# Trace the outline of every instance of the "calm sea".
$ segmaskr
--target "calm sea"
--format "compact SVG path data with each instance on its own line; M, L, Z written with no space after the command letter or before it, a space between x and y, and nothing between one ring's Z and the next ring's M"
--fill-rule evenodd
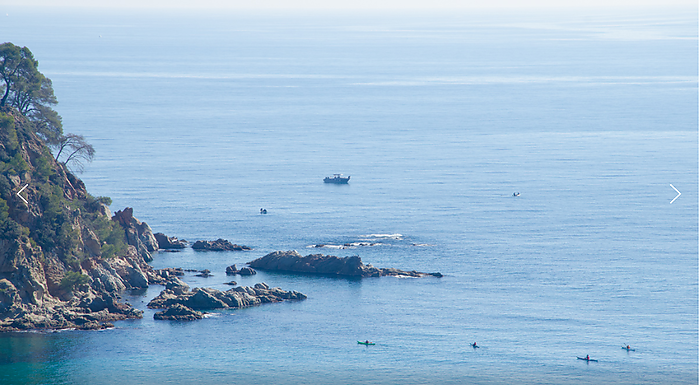
M71 9L45 10L0 7L0 40L29 47L53 84L66 131L84 135L97 149L97 157L81 176L93 195L111 196L114 211L128 206L156 231L190 240L223 238L253 247L251 252L156 253L152 266L210 269L214 278L184 277L190 285L226 289L225 266L247 262L277 249L360 257L375 266L444 273L445 278L356 280L259 272L255 277L235 277L241 286L262 282L307 294L308 300L216 313L198 322L158 322L144 305L163 288L125 294L123 298L146 312L142 320L117 322L115 329L100 332L18 333L0 335L0 384L238 383L242 384L355 383L693 384L698 382L698 10L466 12L447 15L175 13L134 11L102 12ZM352 176L349 185L326 185L321 180L334 172ZM351 248L310 248L316 244L340 245L354 241L376 244ZM356 340L375 340L376 347L358 346ZM588 364L575 358L588 355L600 361Z

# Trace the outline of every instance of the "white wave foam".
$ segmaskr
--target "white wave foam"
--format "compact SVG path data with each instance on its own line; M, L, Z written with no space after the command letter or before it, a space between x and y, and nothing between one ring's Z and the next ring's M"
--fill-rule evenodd
M384 245L382 243L372 242L351 242L353 243L349 243L345 244L345 246L356 247L368 247Z
M343 249L346 247L343 245L339 245L321 244L317 244L315 245L309 245L305 247L310 248L322 248L339 249Z
M361 235L362 238L377 238L396 239L402 239L403 235L401 234L396 233L394 234L375 234Z

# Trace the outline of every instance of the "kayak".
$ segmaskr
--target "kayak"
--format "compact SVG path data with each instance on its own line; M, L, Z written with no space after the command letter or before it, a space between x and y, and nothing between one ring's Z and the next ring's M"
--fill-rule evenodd
M368 345L375 345L375 343L373 342L367 342L357 341L358 344L366 345L370 346Z
M480 346L476 345L472 345L474 344L470 345L472 348L477 349L475 348L480 348Z
M634 351L636 350L632 348L622 347L621 349L629 351Z
M598 360L594 359L587 358L583 357L576 357L580 360L582 360L592 362L598 362Z

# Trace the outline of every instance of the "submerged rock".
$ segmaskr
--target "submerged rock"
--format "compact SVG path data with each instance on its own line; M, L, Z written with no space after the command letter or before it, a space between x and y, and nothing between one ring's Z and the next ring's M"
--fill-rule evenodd
M302 256L297 251L278 251L266 255L253 261L249 262L250 266L258 269L287 272L307 273L353 277L369 277L392 276L417 277L431 276L442 277L441 273L426 273L414 271L405 271L393 268L378 268L374 267L370 264L364 265L359 256L353 256L340 258L336 256L317 254Z

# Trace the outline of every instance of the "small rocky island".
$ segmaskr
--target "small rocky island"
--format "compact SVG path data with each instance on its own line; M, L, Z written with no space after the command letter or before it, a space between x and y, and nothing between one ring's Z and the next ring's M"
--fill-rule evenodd
M285 291L279 288L270 288L266 283L258 283L251 287L236 287L223 292L215 289L207 288L195 288L190 292L186 284L176 278L177 285L168 286L156 297L147 304L148 308L157 309L168 309L154 314L155 319L187 320L201 318L201 310L226 309L235 309L256 306L261 304L279 302L286 300L305 300L307 296L296 291Z
M305 256L300 255L297 251L276 251L248 263L251 267L262 270L266 270L286 272L319 274L352 277L379 277L384 276L423 277L427 276L442 277L442 273L426 273L414 271L405 271L393 268L377 268L369 264L365 266L359 256L341 257L319 254L313 254Z
M192 245L192 249L198 250L217 251L247 251L252 249L248 246L233 244L227 240L221 239L221 238L214 241L197 241Z
M155 233L154 236L158 244L158 248L164 250L173 250L184 249L188 243L184 240L180 240L175 237L169 237L162 233Z

